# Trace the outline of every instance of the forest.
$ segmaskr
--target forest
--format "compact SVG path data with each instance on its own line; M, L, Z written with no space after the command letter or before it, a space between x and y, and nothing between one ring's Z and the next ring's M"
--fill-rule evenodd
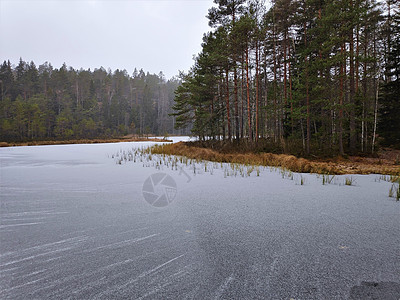
M168 134L181 134L186 132L174 129L175 118L169 115L172 111L175 90L179 84L179 80L175 77L167 81L161 71L158 75L146 73L142 70L135 70L131 76L124 70L107 71L103 68L91 70L76 70L63 64L59 69L55 68L49 63L42 64L37 67L34 62L27 63L21 59L15 68L8 59L0 67L1 101L0 110L1 114L0 123L1 141L63 140L120 137L126 135L136 135L140 136L152 134L164 136Z
M1 141L57 140L114 137L130 134L143 135L192 134L203 140L220 141L235 144L244 142L259 146L264 151L273 149L298 155L339 154L372 154L381 146L400 147L400 5L393 0L381 2L374 0L275 0L266 4L264 0L214 0L215 4L208 12L210 31L204 34L201 52L194 59L194 66L187 72L167 81L161 71L158 75L135 70L131 76L126 70L76 69L63 65L58 69L47 62L37 67L34 62L19 61L15 66L9 60L0 65L1 102L0 109L0 123Z
M202 140L222 140L240 143L246 141L254 144L275 145L286 152L306 155L321 154L371 154L380 146L400 147L400 15L399 4L392 0L381 2L373 0L340 0L334 1L312 0L273 0L268 8L263 0L214 0L215 6L209 9L208 18L211 30L203 36L202 49L189 72L181 76L182 84L177 88L174 108L177 126L183 128L193 123L192 132Z

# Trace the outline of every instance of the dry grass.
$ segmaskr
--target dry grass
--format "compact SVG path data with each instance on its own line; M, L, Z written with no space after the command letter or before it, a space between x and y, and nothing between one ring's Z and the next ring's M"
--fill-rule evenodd
M5 142L0 142L0 147L24 146L50 145L71 144L85 144L104 143L108 143L131 142L139 142L143 141L148 142L148 141L157 142L172 142L172 140L163 139L155 138L150 138L128 137L122 137L124 138L101 139L86 139L66 140L56 141L52 140L44 141L19 142L14 142L16 143L10 142L11 143Z
M294 172L312 173L338 175L345 174L377 174L400 175L400 167L394 164L381 164L362 162L357 162L350 160L341 159L336 161L325 161L311 160L303 158L298 158L292 155L265 153L222 153L218 151L201 147L189 146L182 142L174 144L156 145L151 148L151 153L184 156L193 159L199 159L217 162L236 163L242 164L281 167Z

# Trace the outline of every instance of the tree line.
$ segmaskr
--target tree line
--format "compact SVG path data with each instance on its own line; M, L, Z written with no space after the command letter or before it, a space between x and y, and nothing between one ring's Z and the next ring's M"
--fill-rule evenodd
M158 75L135 69L132 75L128 74L126 70L107 71L102 67L93 71L81 69L77 70L64 64L58 69L47 62L37 67L34 62L27 63L21 59L17 65L13 66L9 60L0 65L1 104L0 109L0 129L2 141L22 141L52 139L73 139L107 137L114 137L129 134L143 135L148 134L164 135L168 134L178 134L183 132L174 129L175 118L169 115L172 111L175 90L179 84L179 80L175 77L167 81L161 71Z
M400 147L400 14L399 5L393 0L382 3L372 0L273 0L268 10L263 0L214 0L215 6L209 9L208 17L211 30L203 36L202 49L189 72L181 75L182 84L177 88L174 108L177 127L183 127L193 123L192 131L202 140L211 139L222 139L230 141L247 140L257 144L261 138L290 152L300 152L304 154L323 153L343 154L347 153L374 152L378 144Z

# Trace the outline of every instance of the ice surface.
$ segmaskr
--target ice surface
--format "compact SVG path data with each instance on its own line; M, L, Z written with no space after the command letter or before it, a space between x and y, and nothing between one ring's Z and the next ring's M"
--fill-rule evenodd
M259 167L259 177L255 168L250 174L250 167L215 163L179 162L177 166L161 156L145 157L119 164L115 155L134 151L138 147L147 147L154 142L40 146L0 148L0 186L1 190L0 231L0 299L90 298L207 299L211 298L234 299L344 299L349 297L352 288L366 282L399 283L400 273L399 247L400 243L400 204L387 196L392 183L381 180L379 175L336 176L330 184L323 185L321 176L283 172L277 169ZM177 186L172 203L164 207L154 207L144 200L142 193L143 184L150 175L160 172L172 176ZM344 186L345 177L352 177L354 186ZM174 141L187 140L187 137L175 137ZM156 161L163 162L156 169Z

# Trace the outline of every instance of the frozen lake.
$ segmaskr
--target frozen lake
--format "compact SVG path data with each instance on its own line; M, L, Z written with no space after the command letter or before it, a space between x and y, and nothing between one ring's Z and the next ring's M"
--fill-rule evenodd
M349 299L364 299L368 292L378 294L380 299L400 299L400 203L387 196L391 185L378 175L335 176L329 184L322 185L322 178L316 175L284 173L277 169L263 168L254 171L244 167L207 163L173 165L161 157L146 158L118 162L118 158L155 143L133 143L68 145L0 148L1 171L0 178L1 198L0 223L0 299ZM145 201L142 189L145 182L156 185L154 173L164 173L176 183L176 189L157 189L144 195L148 199L165 191L171 204L156 208ZM352 180L353 186L344 185L346 177Z

